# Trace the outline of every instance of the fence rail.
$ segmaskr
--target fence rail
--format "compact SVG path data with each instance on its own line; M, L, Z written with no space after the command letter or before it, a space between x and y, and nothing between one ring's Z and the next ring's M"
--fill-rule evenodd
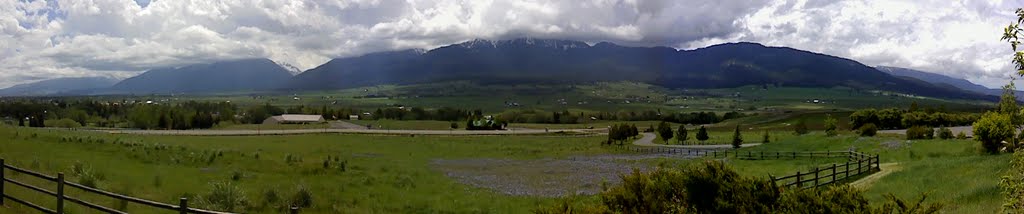
M772 178L776 183L787 187L810 188L834 184L850 178L876 172L880 170L879 156L867 154L855 151L774 151L748 151L713 149L702 149L659 147L624 146L625 149L632 152L662 154L674 154L706 157L723 158L731 157L749 160L807 159L826 158L845 158L846 162L839 164L834 163L828 166L818 167L806 172L797 171L795 174Z
M130 202L148 207L170 211L175 211L181 214L193 213L194 214L230 214L227 212L223 212L200 209L189 207L187 198L180 198L177 206L169 204L122 195L75 183L66 181L63 173L59 173L55 177L5 164L5 159L0 159L0 206L5 205L5 200L9 200L44 213L53 214L63 214L65 209L65 201L71 202L88 208L107 213L125 214L126 212L100 205L67 195L65 191L65 187L72 187L81 191L106 197ZM17 198L5 192L5 183L10 183L37 192L53 197L56 202L55 208L51 209L26 200ZM14 180L6 175L7 170L31 176L44 181L56 183L56 189L52 190L28 184L23 181ZM289 212L293 214L298 213L298 208L292 207Z

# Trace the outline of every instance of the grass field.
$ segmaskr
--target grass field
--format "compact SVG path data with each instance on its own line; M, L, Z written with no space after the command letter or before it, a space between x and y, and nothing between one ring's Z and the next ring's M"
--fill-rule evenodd
M181 196L202 196L209 193L211 182L228 182L239 187L251 206L247 212L274 213L275 208L263 206L280 206L281 202L266 202L266 192L273 190L283 197L293 194L301 186L312 191L313 206L305 209L304 213L400 213L421 212L522 213L554 199L525 196L506 196L489 190L465 186L428 167L431 161L442 159L496 158L501 159L535 159L564 157L572 155L601 154L612 152L597 145L601 137L506 136L500 137L419 137L395 136L327 135L227 137L182 137L105 135L67 131L18 129L3 126L0 130L0 155L10 164L48 173L69 172L77 162L103 175L98 187L145 198L171 203ZM52 198L27 193L25 189L9 188L18 197L28 197L52 206ZM333 167L323 168L323 162L329 155L347 163L343 172L338 167L339 162L329 161ZM136 206L128 206L127 211L147 213ZM100 204L116 206L117 202L106 200ZM14 207L13 212L28 212L23 208ZM78 181L80 176L69 175L69 180ZM78 213L83 209L73 206L71 212ZM23 174L14 179L28 179ZM297 161L286 162L289 156Z
M1000 211L1002 196L998 186L999 179L1009 167L1010 155L993 155L983 154L977 142L970 140L929 140L907 141L898 136L885 136L866 138L844 133L836 137L827 137L820 132L797 138L789 138L781 142L744 149L752 151L822 151L827 150L838 151L851 149L880 155L881 163L898 163L901 169L881 178L865 189L870 201L881 201L888 194L907 199L919 198L921 193L927 193L930 202L940 202L946 205L944 211L948 213L996 213ZM794 164L786 161L735 161L737 169L747 174L764 176L766 172L804 170L818 164L831 164L824 162L814 162Z
M535 207L557 202L562 199L533 196L513 196L461 183L435 168L438 162L461 161L455 168L490 171L513 177L534 177L542 174L561 173L562 169L531 169L583 155L605 155L622 153L614 147L597 146L604 136L415 136L325 135L204 137L113 135L45 129L31 129L0 126L0 155L10 164L50 174L66 172L70 181L78 182L89 176L71 173L78 166L101 176L97 183L100 188L172 204L179 197L200 198L210 194L212 183L225 182L237 187L248 203L244 211L254 213L276 213L286 199L269 200L268 194L288 199L301 188L310 190L314 204L303 213L407 213L411 212L480 213L524 213ZM898 163L901 169L881 178L864 188L870 201L881 201L889 193L908 200L928 192L930 202L944 203L948 213L998 213L1002 198L997 185L998 179L1009 166L1009 155L987 155L981 153L975 140L938 140L906 141L895 135L865 138L844 132L835 137L826 137L820 131L798 137L784 131L775 131L772 143L745 149L751 151L839 151L851 149L881 155L881 163ZM785 175L838 161L839 160L728 160L729 164L746 176ZM689 160L658 158L630 162L664 166L693 164L706 159ZM17 188L8 188L6 192L51 206L52 199ZM761 132L743 130L745 140L760 141ZM572 199L580 203L595 203L594 196L579 196ZM507 166L497 170L477 162L495 162ZM132 204L125 209L133 213L150 213ZM732 132L711 132L712 137L729 138ZM28 212L24 207L13 206L7 210L15 213ZM101 204L117 207L120 202L108 200L96 201ZM71 213L82 213L82 207L72 206ZM31 180L25 175L13 175L17 180ZM535 179L530 182L546 183Z

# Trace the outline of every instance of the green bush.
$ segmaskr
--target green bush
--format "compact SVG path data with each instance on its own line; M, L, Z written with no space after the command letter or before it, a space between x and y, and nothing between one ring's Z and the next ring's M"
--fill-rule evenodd
M794 123L794 133L797 135L803 135L809 133L809 130L805 120L800 119L795 125Z
M77 128L82 127L80 123L73 120L72 119L64 118L65 119L53 120L45 120L43 124L47 127L70 128Z
M968 138L966 134L963 132L959 132L958 134L957 132L956 139L958 139L963 140Z
M240 187L228 182L215 182L211 184L211 189L209 193L202 196L200 201L209 208L222 211L233 212L237 210L245 210L249 204L244 191Z
M993 154L998 153L1001 146L1001 142L1012 137L1015 131L1013 125L1009 116L1007 115L995 112L986 112L980 119L973 124L974 133L974 137L981 143L983 148L988 152Z
M289 205L296 207L308 207L312 206L313 202L313 197L311 191L305 186L300 185L297 188L295 193L291 196Z
M861 125L859 128L860 136L871 137L871 136L875 136L877 133L877 126L873 123L866 123L868 124Z
M831 116L831 114L827 114L825 119L824 122L826 136L836 136L838 133L837 129L838 129L837 123L838 123L836 119Z
M622 176L623 182L619 185L607 188L599 194L602 204L574 207L567 202L537 209L533 213L733 213L936 213L942 207L938 204L925 204L924 199L908 202L889 196L890 200L873 207L861 191L848 185L844 185L807 189L798 188L790 189L778 186L768 178L741 176L722 162L716 161L709 161L685 169L660 168L648 173L643 173L636 170L630 174Z
M920 126L915 126L908 128L906 131L906 139L909 140L928 139L932 139L934 136L934 129L926 127Z
M940 127L938 131L938 137L941 139L952 139L955 137L951 130L945 127Z

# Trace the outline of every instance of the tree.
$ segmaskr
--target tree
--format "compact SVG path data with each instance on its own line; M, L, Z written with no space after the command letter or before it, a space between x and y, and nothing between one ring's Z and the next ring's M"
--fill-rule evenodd
M830 115L832 114L827 114L825 120L824 119L825 132L827 136L833 136L837 135L837 120Z
M740 148L742 145L743 141L742 136L740 132L740 127L738 124L735 128L734 133L732 140L732 144L733 148Z
M868 123L863 125L859 128L860 136L868 137L875 136L877 132L877 126L873 123Z
M702 142L703 142L709 139L709 137L706 129L704 126L700 126L698 130L698 132L696 136L696 139Z
M1015 131L1011 123L1010 116L996 112L986 112L973 126L975 139L979 141L987 152L994 154L999 152L1001 142L1012 137Z
M808 129L806 122L802 119L800 119L794 126L794 133L797 135L801 135L806 134L809 132Z
M910 104L909 111L911 112L915 112L919 110L919 107L917 102L916 101L912 101L911 106Z
M945 140L954 138L954 135L951 130L943 126L944 127L940 127L938 131L938 137Z
M770 143L770 139L769 132L766 130L765 129L763 136L762 144L763 143L765 144Z
M671 129L671 127L667 122L661 121L663 122L660 122L656 130L657 133L659 137L667 143L673 137L673 133Z
M680 125L678 129L677 128L676 137L677 141L681 144L684 144L688 139L688 135L687 130L685 127L685 125Z

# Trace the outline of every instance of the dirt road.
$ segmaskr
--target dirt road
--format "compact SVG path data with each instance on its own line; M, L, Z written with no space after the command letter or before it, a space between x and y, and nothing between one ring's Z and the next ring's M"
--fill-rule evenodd
M973 127L971 126L959 126L957 127L949 127L953 134L955 135L961 132L963 132L966 136L971 137L973 136ZM883 134L904 134L906 133L906 129L902 129L900 130L879 130L878 133ZM937 132L938 128L935 128L936 132Z
M642 133L643 137L632 144L639 146L669 147L675 148L696 149L727 149L732 148L732 145L727 144L719 145L672 145L654 144L653 141L656 137L656 135L652 133ZM748 147L757 146L761 143L750 143L748 144L742 144L741 147Z
M594 130L588 129L568 129L550 130L524 129L498 130L481 130L477 131L459 130L394 130L372 129L347 129L328 128L324 129L306 129L284 130L89 130L92 131L114 134L160 135L177 135L200 136L230 136L253 135L285 135L304 134L327 133L350 133L373 134L406 134L429 135L506 135L529 134L539 134L563 132L576 133L593 133Z

